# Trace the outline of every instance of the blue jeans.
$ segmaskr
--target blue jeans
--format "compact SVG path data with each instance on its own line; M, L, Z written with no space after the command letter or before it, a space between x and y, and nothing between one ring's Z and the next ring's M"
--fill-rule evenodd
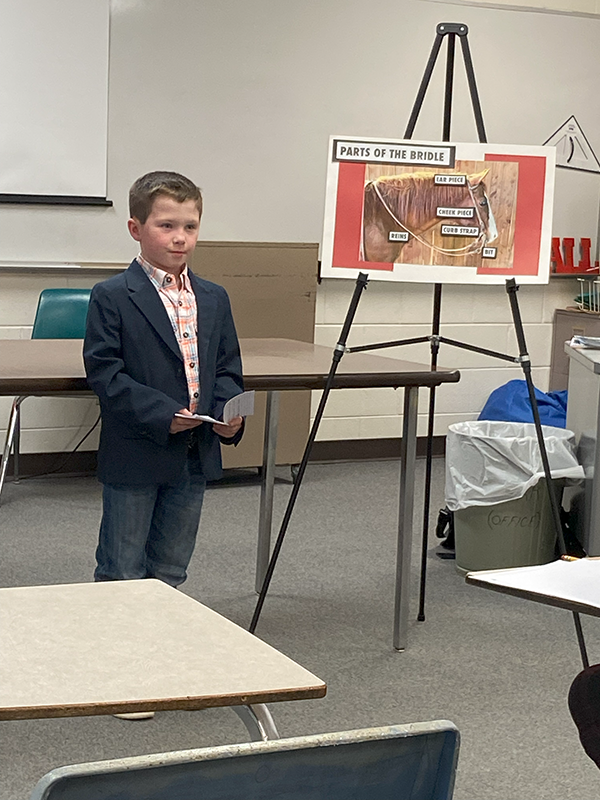
M103 512L96 555L97 566L94 575L96 581L157 578L172 586L177 586L186 580L186 571L194 549L200 518L206 481L189 458L183 476L176 485L103 485Z

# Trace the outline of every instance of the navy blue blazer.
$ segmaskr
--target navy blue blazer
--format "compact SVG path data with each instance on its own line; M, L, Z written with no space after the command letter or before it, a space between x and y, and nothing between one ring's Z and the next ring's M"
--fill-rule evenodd
M173 483L182 475L188 452L189 433L170 434L169 429L174 413L189 406L188 390L181 352L162 300L139 264L135 259L126 271L96 285L91 295L84 346L84 359L88 383L100 400L102 423L98 456L98 477L102 483L131 485ZM224 288L197 277L190 270L189 277L197 302L200 385L199 411L220 420L225 402L243 391L242 367L238 342L228 297ZM210 480L221 475L220 440L207 422L196 428L198 453L204 476ZM237 436L223 442L236 444L241 437L241 431Z

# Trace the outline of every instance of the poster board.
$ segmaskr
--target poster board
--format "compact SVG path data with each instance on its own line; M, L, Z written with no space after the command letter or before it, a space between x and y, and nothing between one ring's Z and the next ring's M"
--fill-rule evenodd
M441 143L334 136L330 138L321 277L356 278L358 271L368 272L370 279L426 283L499 284L512 277L520 283L547 283L550 269L551 232L555 163L554 147L468 143Z

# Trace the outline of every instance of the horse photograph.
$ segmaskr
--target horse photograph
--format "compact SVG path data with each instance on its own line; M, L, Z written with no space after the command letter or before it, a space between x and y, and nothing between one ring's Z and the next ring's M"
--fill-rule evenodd
M359 261L429 266L488 267L501 269L511 267L513 254L518 176L518 164L513 162L456 161L452 170L379 164L366 164Z

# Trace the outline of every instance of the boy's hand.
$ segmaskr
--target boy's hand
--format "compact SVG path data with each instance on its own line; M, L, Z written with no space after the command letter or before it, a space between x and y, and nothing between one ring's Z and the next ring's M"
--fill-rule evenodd
M202 424L202 420L193 419L191 412L187 409L182 409L176 413L191 417L189 420L174 416L171 422L169 431L173 434L192 429Z
M217 423L213 424L213 431L220 436L226 438L231 438L237 434L241 427L244 419L240 416L232 419L228 424L222 423Z

